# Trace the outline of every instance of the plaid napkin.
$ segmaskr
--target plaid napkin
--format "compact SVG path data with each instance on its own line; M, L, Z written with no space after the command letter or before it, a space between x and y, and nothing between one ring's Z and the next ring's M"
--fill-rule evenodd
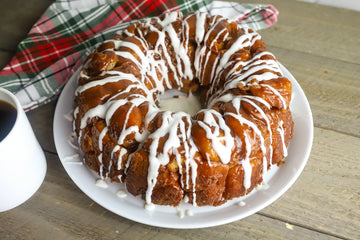
M51 5L31 29L27 37L18 46L17 52L10 62L0 73L0 86L14 92L19 99L25 111L31 110L56 98L65 84L75 71L81 66L82 62L98 43L110 38L118 31L123 29L142 18L157 16L170 11L180 11L185 14L191 11L202 11L212 15L219 14L236 21L239 25L257 30L269 27L277 21L278 11L271 5L241 4L229 2L221 2L209 0L156 0L131 0L124 2L113 0L57 0Z

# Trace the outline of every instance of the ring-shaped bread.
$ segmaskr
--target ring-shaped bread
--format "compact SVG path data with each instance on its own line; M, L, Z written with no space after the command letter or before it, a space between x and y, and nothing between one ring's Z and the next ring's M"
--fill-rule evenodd
M145 20L131 25L97 47L89 56L79 76L74 113L74 127L85 163L103 178L108 178L116 182L124 182L128 192L134 195L141 195L148 207L156 204L176 206L183 200L198 206L211 205L216 206L236 197L242 196L250 192L263 181L263 176L273 164L280 165L287 154L287 146L293 134L293 123L289 106L291 98L291 82L284 76L274 56L269 52L259 34L249 29L241 28L235 23L220 16L212 16L199 12L183 15L177 12L172 12L162 16ZM158 106L159 96L169 89L178 89L185 92L197 92L200 96L205 107L194 116L184 112L161 111Z

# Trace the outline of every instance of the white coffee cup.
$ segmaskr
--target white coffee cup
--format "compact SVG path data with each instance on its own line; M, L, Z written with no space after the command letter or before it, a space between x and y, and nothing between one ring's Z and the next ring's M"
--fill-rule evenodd
M8 103L16 109L17 114L15 122L10 131L0 143L0 212L11 209L21 204L27 200L38 190L44 179L46 172L46 158L36 138L24 111L23 110L17 98L10 92L0 87L0 100Z

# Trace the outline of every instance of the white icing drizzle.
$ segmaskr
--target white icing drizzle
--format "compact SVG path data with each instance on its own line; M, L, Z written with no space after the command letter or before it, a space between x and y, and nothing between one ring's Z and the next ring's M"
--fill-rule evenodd
M229 61L230 57L236 52L241 49L252 46L250 40L253 36L258 35L256 32L250 33L247 31L245 32L248 34L244 34L239 37L224 54L221 58L218 68L218 71L222 70Z
M286 156L287 158L288 153L287 148L285 142L284 132L283 125L283 121L280 121L277 130L280 134L282 142L283 150L284 159Z
M82 130L82 129L86 127L88 119L91 119L95 117L104 118L105 116L106 111L107 107L108 104L101 104L87 111L81 119L80 129ZM81 130L80 133L82 132ZM80 140L80 137L79 138Z
M114 72L115 75L114 76L110 76L100 80L92 81L89 82L77 88L76 93L78 95L87 90L97 86L102 86L108 83L112 83L121 81L122 80L129 80L135 83L139 81L133 76L135 75L119 72ZM108 74L112 74L111 72L107 72Z
M121 168L123 157L128 151L124 148L121 148L118 158L118 162L117 169L120 170Z
M282 96L276 89L271 86L267 84L262 84L260 85L268 88L274 93L274 94L278 96L282 103L284 109L286 110L287 108L286 102L284 98Z
M182 217L183 219L185 215L183 210L181 208L177 207L176 210L178 217L182 219Z
M193 74L192 72L190 59L188 55L186 50L178 37L172 24L168 24L164 29L169 35L172 45L173 46L177 61L179 63L182 61L184 65L184 71L181 70L181 64L177 64L177 69L180 74L181 77L189 79L193 79Z
M206 44L204 44L196 49L195 54L194 67L196 71L196 75L198 79L199 79L201 83L205 80L203 78L204 76L204 72L202 68L202 66L206 67L208 62L209 57L211 53L211 51L207 49L207 48ZM217 25L224 18L220 18L215 22L214 22L209 25L212 25L205 35L203 41L206 43L211 33L212 33ZM220 40L218 39L221 37L226 30L225 28L218 33L211 43L210 48L211 49L212 48L214 43L218 41L226 41L224 40L228 37L228 33L224 34L223 38ZM211 75L211 81L216 78L214 77L213 77L215 73L215 68L218 64L217 63L220 58L219 55L218 56L213 64ZM196 31L199 31L197 30L204 27L202 26L201 25L201 21L200 21L198 26L198 22L197 21ZM203 65L204 57L205 58L205 62Z
M190 150L190 154L191 158L186 158L186 159L185 163L187 167L186 166L187 174L186 173L187 188L189 185L189 170L188 172L190 166L191 169L191 178L193 189L192 187L193 197L193 206L197 206L196 199L196 188L197 170L198 166L193 157L194 156L196 151L198 151L192 139L189 140L189 145L191 146Z
M113 162L110 158L108 168L106 174L106 178L108 178L111 171L111 170L113 163Z
M97 179L95 185L101 188L108 188L108 185L104 179L100 178L101 179Z
M233 98L232 103L235 108L237 112L236 114L229 112L225 113L225 115L228 115L233 117L238 120L241 125L245 124L246 125L254 131L254 133L258 135L260 139L260 148L264 155L263 162L267 163L266 157L265 156L266 152L266 148L264 139L262 134L256 124L242 117L239 111L240 109L241 100L245 99L247 99L242 96L235 96L237 97ZM251 175L252 169L249 158L251 151L251 147L247 134L245 134L245 139L246 153L246 157L243 161L243 166L245 174L244 181L244 185L245 189L248 189L251 185ZM251 102L249 101L247 100L247 102ZM266 168L267 170L267 165Z
M216 111L212 109L208 109L200 111L204 114L204 121L198 121L199 126L200 126L204 129L206 133L206 137L211 140L212 146L223 164L229 163L231 159L232 148L234 147L234 139L231 134L231 130L226 124L221 114ZM222 129L224 136L220 136L221 132L220 131Z
M156 43L155 50L147 52L151 58L146 62L149 62L145 66L151 63L156 65L152 68L145 68L148 72L144 72L151 75L156 82L156 88L163 94L164 90L163 84L161 80L165 80L164 81L167 88L171 89L171 84L169 81L167 73L167 68L165 62L167 63L171 70L174 74L176 83L182 87L182 83L180 78L178 75L176 66L173 64L165 43L165 39L166 35L164 31L159 30L152 25L149 24L144 26L149 28L158 34L158 39ZM154 61L153 56L157 53L163 53L166 59L162 60ZM169 14L161 23L165 27L168 23L168 19L176 14ZM163 79L158 79L156 73L155 69L159 70L162 74Z
M144 206L145 210L150 211L154 211L155 209L155 205L152 203L146 203Z
M66 161L63 163L67 164L76 165L83 165L83 162L79 161Z
M225 78L230 80L233 79L233 76L239 77L240 73L244 70L248 70L249 68L258 67L254 69L253 68L253 73L257 71L269 69L278 73L282 75L282 73L280 67L275 59L275 57L271 53L267 51L263 51L253 56L253 58L247 61L239 61L234 64L234 61L229 61L225 67L226 68L232 65L234 66L229 70ZM265 60L260 59L265 56L269 57L270 55L271 59ZM244 66L239 70L241 71L236 71L240 66Z
M265 51L253 56L252 60L244 61L240 61L234 62L235 60L229 62L225 64L224 69L229 69L226 75L227 80L222 88L217 90L215 93L215 84L212 85L208 93L208 95L210 98L209 102L214 102L217 98L225 93L230 89L237 88L238 84L241 83L245 86L247 85L251 85L251 81L255 79L256 81L261 82L273 79L279 78L282 74L279 64L271 53ZM261 58L266 56L271 59L263 60ZM218 67L216 77L221 73ZM284 102L280 94L276 95ZM253 36L259 36L258 34ZM216 64L212 65L215 66ZM272 73L275 72L276 74Z
M115 153L120 150L121 147L118 145L116 145L113 149L111 153L110 158L113 159ZM118 169L119 171L119 168Z
M100 162L99 170L99 174L102 179L103 177L103 170L104 166L102 160L103 153L100 153L97 158L98 158L99 164Z
M73 159L79 157L79 153L78 155L77 153L72 155L66 156L63 158L61 159L64 161L68 161L66 160Z
M74 118L73 117L73 110L71 110L71 111L65 114L64 113L64 118L69 121L72 122Z
M197 12L196 15L196 23L195 40L197 44L200 44L203 40L205 32L205 22L207 15L206 13L201 12Z
M186 216L194 216L194 214L192 210L188 209L185 211Z
M244 33L238 37L228 49L212 59L214 53L211 50L216 42L225 42L229 37L229 33L226 28L216 33L211 43L207 44L210 36L214 36L216 27L225 19L221 17L214 17L208 24L208 29L205 29L205 23L209 19L206 13L197 12L187 17L196 16L195 36L196 48L193 63L188 55L190 28L185 18L179 32L174 28L173 21L184 19L181 13L172 12L165 15L163 20L156 18L143 20L141 27L157 35L155 45L150 47L140 29L136 28L136 34L130 33L127 29L119 33L132 37L133 41L121 40L107 40L114 44L114 48L104 51L112 51L118 56L128 60L139 69L139 75L110 70L100 74L103 78L99 80L91 81L77 88L76 95L78 96L95 87L103 87L107 84L124 81L127 85L105 101L82 114L78 131L78 142L82 138L83 130L92 118L104 119L108 127L112 118L119 108L125 104L130 104L116 146L112 149L110 162L105 176L107 177L112 167L114 154L118 153L116 170L120 170L124 156L128 154L127 159L130 160L132 155L123 145L124 141L130 134L135 133L135 140L140 143L138 150L142 147L141 143L148 139L152 139L149 148L149 164L145 197L145 210L153 211L155 207L151 200L152 191L156 185L160 167L169 163L171 155L175 156L179 169L181 187L188 191L183 200L188 202L188 194L192 194L192 204L196 207L196 186L198 165L195 159L198 149L191 136L191 127L194 121L190 114L180 111L166 110L161 113L161 126L150 134L147 129L149 125L160 110L155 103L159 94L163 94L168 89L183 86L183 80L199 79L200 84L205 83L205 69L210 68L210 88L207 94L207 107L211 108L220 102L230 103L236 108L236 113L226 112L222 114L212 109L202 110L204 117L203 121L197 120L198 125L206 132L206 137L211 140L212 146L223 164L229 164L235 141L230 129L224 120L224 116L230 116L234 118L242 125L247 125L260 138L260 148L263 154L263 175L267 170L266 148L264 138L257 125L240 114L241 101L248 103L255 109L258 114L252 118L260 117L264 120L270 139L269 149L270 155L269 163L273 155L272 142L272 134L270 120L263 109L272 109L270 103L259 97L248 95L239 96L231 94L229 90L238 88L240 82L244 87L258 84L271 90L280 100L286 110L286 101L278 91L266 83L266 81L279 78L282 74L279 65L271 53L264 51L254 56L248 61L240 61L231 57L241 49L249 49L256 41L261 39L260 35L245 28ZM250 161L251 149L250 138L246 132L244 137L245 151L245 158L240 160L244 171L244 189L250 189L251 183L252 167ZM134 109L145 104L149 107L143 117L144 122L141 129L137 126L126 126ZM109 131L106 126L99 135L99 152L98 159L100 163L99 173L102 178L104 169L103 162L103 139ZM282 139L285 158L287 153L284 139L283 121L276 130L280 133ZM164 144L162 152L158 152L159 141L166 136L167 140ZM218 87L223 73L226 73L224 86ZM79 119L79 107L76 107L73 114L75 119ZM81 71L80 78L89 78L85 71ZM128 93L127 98L119 99L120 94ZM134 89L141 90L141 94L132 93ZM116 194L123 198L124 192L120 191ZM157 22L161 27L154 27L153 21ZM181 209L179 217L184 217L184 213ZM131 162L127 161L125 173ZM186 215L191 216L192 212L187 210ZM103 178L99 180L99 185L103 184ZM170 82L169 76L173 77L174 81ZM88 66L89 61L84 64L84 68ZM212 159L207 158L209 165ZM184 148L179 151L180 146Z
M259 81L265 81L280 77L278 75L271 72L264 72L260 74L254 75L254 73L267 69L266 65L262 64L251 68L243 73L236 73L238 74L232 76L225 84L223 90L222 88L222 92L226 92L228 90L233 88L237 88L237 87L240 81L241 82L246 85L252 80L255 79Z
M220 31L219 32L215 38L214 39L210 46L210 50L211 48L212 50L214 43L219 41L221 42L225 41L228 37L229 33L226 30L227 29L224 29ZM221 59L218 57L217 57L212 65L211 76L211 82L215 79L216 67L218 65L218 61ZM207 56L204 66L207 66L209 58ZM219 39L222 35L224 36L221 38L223 39ZM227 32L223 35L223 33L226 31ZM210 51L209 52L210 54ZM219 78L218 79L219 81Z
M132 111L135 106L133 103L128 111L127 110L126 118L124 122L122 130L117 142L119 145L123 144L124 141L127 136L132 133L135 132L136 134L140 134L138 126L132 126L128 127L126 126L129 119L130 115ZM124 100L120 101L120 100L113 103L109 108L105 118L108 125L109 123L110 125L110 120L113 115L114 112L118 110L120 106L124 105L127 101L128 100Z
M256 189L259 191L267 190L269 187L269 185L264 182L260 183L260 184L256 186Z
M196 75L199 79L201 83L202 81L200 80L202 80L201 76L202 72L201 64L203 56L207 50L205 46L200 46L202 47L198 47L195 52L194 64L195 72ZM209 50L206 58L208 58L211 52Z
M254 102L250 100L251 98L257 100L261 101L262 99L258 97L256 97L244 96L242 100L249 103L250 104L257 110L265 121L267 126L267 128L269 135L270 143L269 147L270 153L270 159L269 161L271 164L272 160L273 151L272 142L272 135L271 124L269 119L262 109ZM266 174L268 166L267 165L268 162L265 155L266 151L265 145L261 145L261 149L264 154L263 159L263 175ZM270 109L270 107L267 108Z
M248 136L245 132L245 143L246 153L245 160L244 158L241 162L243 167L244 173L244 184L243 182L244 187L246 190L250 188L251 184L252 168L250 161L251 147Z
M127 194L124 190L120 190L115 194L120 198L124 198L128 195Z
M182 18L182 14L181 12L177 12L173 11L175 12L169 12L161 22L159 22L163 27L168 25L170 24L179 18Z
M192 151L187 150L186 148L190 149L191 146L187 143L187 139L189 139L189 131L190 130L186 131L185 124L183 118L190 120L190 115L183 112L178 112L174 113L169 111L165 111L162 115L162 123L160 127L154 132L149 135L149 137L152 141L149 148L149 162L148 175L147 179L148 185L147 190L145 196L146 203L151 203L151 198L152 192L156 184L157 178L159 171L160 166L163 165L163 166L169 163L169 153L171 152L176 155L176 156L180 154L177 149L182 145L185 147L186 167L187 173L191 165L193 180L193 185L195 185L194 176L196 177L194 170L195 161L191 155ZM158 145L161 138L168 134L168 140L164 144L162 152L158 152ZM178 135L178 128L182 134ZM187 174L187 185L188 183L188 178L189 174Z
M75 107L73 114L73 116L74 120L77 119L77 116L79 112L79 107L77 107L79 106ZM74 134L76 129L75 122L76 121L73 121L72 125L73 129ZM78 137L78 142L80 139L80 137Z
M100 152L101 151L103 150L103 138L104 138L108 131L108 127L104 127L102 131L100 132L99 137L98 144Z

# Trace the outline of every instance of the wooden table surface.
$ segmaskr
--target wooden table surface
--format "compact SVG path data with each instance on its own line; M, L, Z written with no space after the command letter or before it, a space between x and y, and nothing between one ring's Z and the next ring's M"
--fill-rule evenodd
M54 144L52 123L56 102L45 105L27 114L39 141L46 155L48 167L46 177L42 185L35 195L19 207L0 214L0 239L176 239L360 239L360 81L360 12L301 2L281 0L263 1L258 0L259 3L272 3L280 10L279 22L269 29L259 31L269 48L297 79L306 94L311 106L315 125L313 147L308 163L299 178L291 188L273 204L257 213L242 220L221 226L211 228L187 230L166 229L143 225L121 217L103 208L86 196L71 180L60 163ZM0 1L0 69L6 64L14 53L18 42L25 37L31 26L51 2L44 0L12 1Z

